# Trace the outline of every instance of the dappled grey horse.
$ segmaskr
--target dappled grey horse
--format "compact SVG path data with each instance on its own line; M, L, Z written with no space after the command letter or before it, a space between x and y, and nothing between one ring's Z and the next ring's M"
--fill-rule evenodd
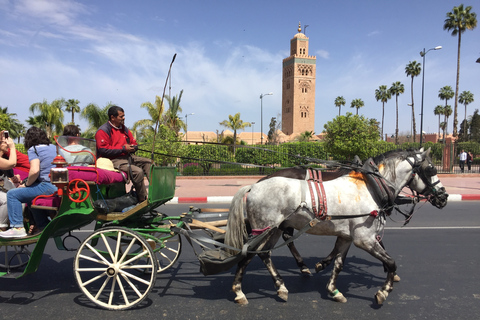
M242 281L247 265L257 253L268 269L278 290L277 294L284 300L288 300L288 291L271 260L271 250L281 235L284 228L292 227L298 231L309 225L308 234L337 236L337 253L335 257L335 266L327 286L328 293L337 301L347 301L336 287L336 279L343 266L347 251L352 242L382 262L387 269L387 276L384 284L375 296L377 303L382 304L393 289L393 280L396 268L395 262L387 253L377 240L377 235L382 233L386 222L385 207L384 203L392 203L403 187L408 186L420 194L427 197L430 202L439 208L445 207L448 195L442 185L430 160L429 150L425 152L417 151L407 151L389 152L373 159L376 170L369 171L361 170L352 170L338 178L323 183L321 192L325 201L318 200L316 204L314 199L304 195L308 181L279 177L275 177L240 189L233 198L230 209L225 240L226 245L241 249L248 238L245 224L244 211L252 229L252 236L269 232L254 249L262 252L248 252L238 265L233 284L233 290L236 294L235 301L245 305L248 301L241 288Z

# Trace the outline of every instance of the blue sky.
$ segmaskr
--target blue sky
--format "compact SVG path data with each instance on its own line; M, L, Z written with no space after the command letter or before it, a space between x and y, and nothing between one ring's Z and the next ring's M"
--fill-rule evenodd
M178 54L171 70L171 95L184 91L181 103L183 114L196 113L188 118L188 130L197 131L224 130L218 123L239 111L244 121L255 122L255 131L260 131L260 93L273 92L273 96L263 97L264 132L268 131L269 120L281 113L282 60L289 55L290 40L297 32L298 23L308 26L305 33L310 39L310 54L317 57L315 133L320 133L325 123L339 114L333 102L337 96L343 95L347 102L341 113L356 111L348 106L354 98L361 98L366 104L359 112L369 118L381 119L381 104L374 99L374 91L381 85L401 81L405 86L405 93L399 97L399 132L409 133L411 128L410 79L406 77L404 70L409 61L423 62L418 52L441 45L443 49L426 54L424 113L424 132L437 132L438 118L433 115L434 106L445 103L438 99L438 90L448 84L455 90L457 39L442 29L446 14L461 3L447 0L361 1L283 1L245 1L81 0L0 0L0 106L7 107L22 121L33 115L27 110L32 103L61 98L79 100L81 107L93 102L103 107L110 101L126 109L126 124L131 127L135 121L149 117L145 109L140 108L141 103L155 100L155 95L161 96L172 56ZM479 84L480 64L475 62L480 56L479 27L462 35L460 91L468 90L474 94L476 101L468 107L467 116L479 109L480 95ZM395 133L395 99L386 104L384 133ZM418 133L421 101L421 75L413 80ZM463 2L473 6L473 11L480 15L480 0ZM464 119L464 106L459 104L459 123ZM452 132L453 115L449 121L448 132ZM86 129L86 122L80 119L81 129ZM66 113L65 124L71 118Z

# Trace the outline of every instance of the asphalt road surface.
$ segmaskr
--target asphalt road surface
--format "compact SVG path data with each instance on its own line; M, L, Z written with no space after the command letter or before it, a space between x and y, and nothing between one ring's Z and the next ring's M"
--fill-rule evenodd
M271 278L259 259L255 258L248 268L243 284L243 289L249 301L248 306L235 305L231 284L233 280L233 271L206 277L199 272L199 263L187 241L183 241L183 251L177 263L170 269L158 275L155 287L146 300L132 310L120 311L109 311L101 309L92 303L80 292L73 275L73 252L58 251L51 240L48 246L39 269L36 273L19 279L0 278L0 300L3 319L212 319L443 319L472 319L480 314L480 275L479 271L480 253L480 201L451 202L445 209L439 210L426 203L420 208L408 225L402 228L401 216L393 215L394 221L388 221L384 236L384 242L390 255L395 258L401 279L382 307L374 303L374 295L384 282L385 276L381 263L356 247L351 248L343 271L338 278L337 286L349 301L344 304L334 302L328 295L325 287L331 272L331 267L320 273L309 276L302 276L288 250L284 247L273 252L273 261L284 279L289 292L288 303L278 299ZM295 242L312 271L316 262L328 254L333 247L335 238L303 235ZM186 211L189 204L161 206L161 212L173 215ZM80 238L86 237L90 232L88 227L73 233Z

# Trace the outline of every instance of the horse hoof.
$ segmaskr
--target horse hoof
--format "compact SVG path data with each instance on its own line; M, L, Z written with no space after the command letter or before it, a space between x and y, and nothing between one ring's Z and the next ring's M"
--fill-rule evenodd
M385 292L380 290L376 293L375 297L376 303L380 305L384 304L383 303L386 299L388 295L389 294Z
M334 301L342 303L346 303L347 301L347 300L341 292L339 292L333 296Z
M247 305L248 303L248 301L245 295L244 294L240 296L238 296L235 298L235 302L241 305Z
M285 288L281 288L277 290L277 294L279 298L285 301L288 301L288 290L284 287Z
M305 266L306 267L302 267L301 269L301 273L305 275L311 275L311 272L309 268Z
M315 268L316 273L320 272L320 271L324 270L324 267L322 263L321 262L317 262L319 263L316 263Z
M394 275L393 281L396 282L400 282L401 278L396 274L397 275Z

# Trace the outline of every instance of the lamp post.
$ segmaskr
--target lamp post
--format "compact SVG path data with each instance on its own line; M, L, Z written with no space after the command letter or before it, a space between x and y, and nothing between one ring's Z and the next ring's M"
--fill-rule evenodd
M420 133L421 131L420 140L420 147L422 146L423 140L423 119L424 93L424 84L425 64L425 54L432 50L437 50L442 49L442 46L437 46L435 47L430 49L426 51L425 52L425 47L420 53L421 57L423 58L422 73L422 93L421 108Z
M266 94L262 94L260 95L261 105L261 143L263 146L263 97L269 95L273 95L273 92L271 92Z
M254 126L255 122L251 122L252 128L252 146L254 143Z
M185 115L186 121L186 129L185 131L186 135L185 133L186 143L188 140L188 117L189 115L193 115L196 113L189 113L191 114L187 114Z

